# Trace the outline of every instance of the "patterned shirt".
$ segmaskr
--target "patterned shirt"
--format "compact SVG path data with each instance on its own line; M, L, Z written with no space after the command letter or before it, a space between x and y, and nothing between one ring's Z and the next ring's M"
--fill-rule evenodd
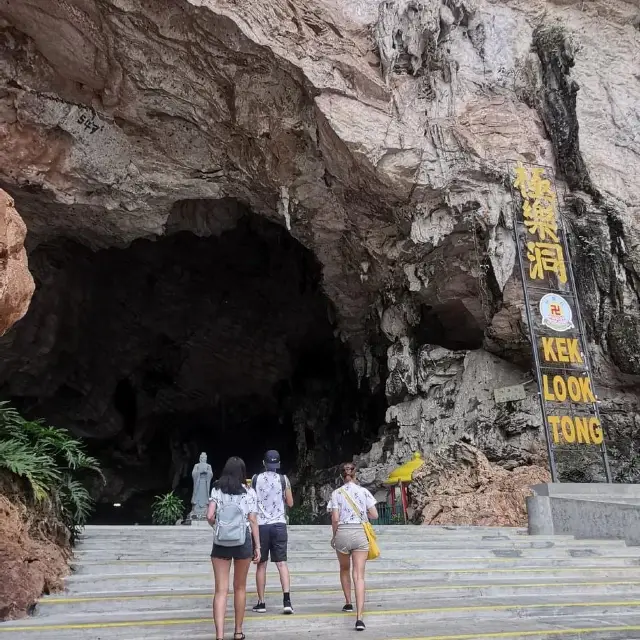
M338 510L339 514L339 524L360 524L363 520L368 521L367 510L375 505L376 501L373 495L366 489L349 481L339 489L334 491L327 506L327 511ZM358 507L360 511L359 515L354 512L353 508L341 491L345 491Z
M267 471L257 475L254 488L257 495L257 501L258 511L257 520L259 525L282 523L286 523L285 510L285 496L283 495L282 484L279 473ZM284 476L286 489L290 489L290 483L287 477Z
M251 488L247 489L246 493L235 495L223 494L221 490L214 487L211 492L210 501L211 501L216 503L216 510L218 510L223 503L236 502L245 514L245 518L248 523L248 515L252 513L257 513L257 497L255 491Z

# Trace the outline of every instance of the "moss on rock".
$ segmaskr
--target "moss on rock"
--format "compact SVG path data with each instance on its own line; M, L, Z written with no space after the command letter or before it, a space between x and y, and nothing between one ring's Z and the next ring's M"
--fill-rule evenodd
M574 64L574 44L564 28L556 25L538 27L533 33L533 47L541 62L542 76L542 88L538 100L538 108L553 144L556 158L559 167L565 175L568 184L571 189L584 191L598 198L598 193L591 181L580 150L579 139L579 126L576 110L576 96L579 89L578 83L570 77L570 71Z

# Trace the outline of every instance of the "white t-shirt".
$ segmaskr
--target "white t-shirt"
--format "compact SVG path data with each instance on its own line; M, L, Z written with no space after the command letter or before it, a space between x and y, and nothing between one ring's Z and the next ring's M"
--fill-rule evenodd
M222 503L236 502L244 512L245 518L248 523L248 515L252 513L257 513L257 497L255 492L252 488L248 488L246 493L235 495L223 494L221 490L213 487L210 497L210 501L216 502L216 509L219 509Z
M327 507L328 511L337 509L339 513L339 524L360 524L363 520L368 521L367 510L375 505L376 501L373 495L366 489L351 482L344 484L340 489L333 491ZM358 507L360 511L360 517L354 512L353 508L341 491L345 491Z
M285 497L282 490L282 483L278 472L266 471L257 475L255 485L251 488L255 489L257 496L257 520L259 525L282 523L286 523L285 510ZM288 478L284 475L285 483L285 490L290 488L290 483Z

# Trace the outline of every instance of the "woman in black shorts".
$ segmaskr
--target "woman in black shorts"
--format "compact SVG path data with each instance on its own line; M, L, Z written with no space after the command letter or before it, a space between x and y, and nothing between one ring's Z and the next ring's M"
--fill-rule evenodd
M237 502L245 515L248 530L244 545L232 547L213 545L211 556L214 574L215 588L213 603L213 615L217 639L224 639L224 624L229 584L230 569L232 559L234 564L234 599L235 621L234 640L244 640L245 636L242 630L246 604L246 586L248 571L252 560L257 564L260 559L259 531L256 518L257 508L257 498L254 490L246 487L246 469L244 461L237 457L232 457L226 462L221 476L212 489L207 516L209 522L213 527L217 506L224 500Z

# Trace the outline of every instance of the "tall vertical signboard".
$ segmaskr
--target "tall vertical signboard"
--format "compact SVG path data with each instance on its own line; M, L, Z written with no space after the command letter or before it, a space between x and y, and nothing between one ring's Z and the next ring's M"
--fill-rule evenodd
M594 388L575 283L567 246L566 233L560 213L556 188L545 167L519 164L510 167L514 222L518 257L522 278L527 319L529 328L552 478L555 483L559 480L558 461L563 455L579 454L582 447L599 448L606 479L611 481L602 425Z

